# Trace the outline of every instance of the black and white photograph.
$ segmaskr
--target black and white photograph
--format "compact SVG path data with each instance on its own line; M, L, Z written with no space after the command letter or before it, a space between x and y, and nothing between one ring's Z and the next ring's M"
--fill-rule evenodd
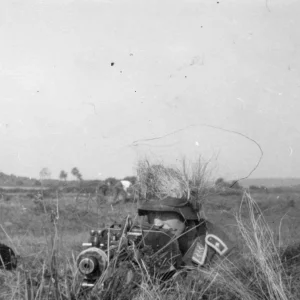
M300 1L293 0L0 0L0 300L300 300Z

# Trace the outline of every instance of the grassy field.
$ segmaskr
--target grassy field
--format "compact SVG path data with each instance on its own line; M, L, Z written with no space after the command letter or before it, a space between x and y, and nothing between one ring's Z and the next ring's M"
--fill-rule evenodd
M300 245L300 192L288 192L282 193L256 193L246 196L231 195L225 196L213 195L208 198L204 206L205 215L209 220L220 225L237 243L244 258L234 265L223 265L206 272L195 270L184 279L178 279L171 288L159 289L154 283L144 282L136 299L171 299L175 297L181 299L300 299L300 293ZM0 241L12 247L20 257L20 264L15 272L0 271L0 299L81 299L78 295L78 278L75 261L81 249L81 243L87 240L89 229L110 225L115 221L120 221L128 215L136 218L136 203L120 203L113 206L97 200L93 195L59 194L53 197L38 201L24 193L16 193L6 201L0 201ZM99 299L96 294L90 299Z

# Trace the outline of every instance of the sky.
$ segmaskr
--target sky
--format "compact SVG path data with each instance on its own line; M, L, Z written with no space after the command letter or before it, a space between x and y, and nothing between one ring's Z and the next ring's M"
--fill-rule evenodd
M76 166L86 179L103 179L111 176L119 178L135 174L137 161L145 157L173 165L184 156L191 161L198 156L210 161L216 176L234 178L247 176L261 159L251 177L299 177L300 153L300 18L300 2L295 0L218 0L25 0L1 0L0 8L0 172L38 178L42 167L50 168L52 178L57 178L61 170L69 171Z

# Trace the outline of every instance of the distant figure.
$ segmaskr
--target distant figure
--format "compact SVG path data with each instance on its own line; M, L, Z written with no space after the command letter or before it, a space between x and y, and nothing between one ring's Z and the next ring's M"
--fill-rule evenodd
M126 191L126 193L128 189L132 184L130 181L126 180L122 180L120 181L123 187L124 191Z
M113 184L109 184L109 182L105 184L103 184L98 187L99 195L99 199L103 201L112 205L116 204L117 203L124 202L127 198L127 192L125 191L121 182L117 181L117 183Z
M5 245L0 243L0 269L12 270L16 269L17 265L17 258L13 250L9 247Z

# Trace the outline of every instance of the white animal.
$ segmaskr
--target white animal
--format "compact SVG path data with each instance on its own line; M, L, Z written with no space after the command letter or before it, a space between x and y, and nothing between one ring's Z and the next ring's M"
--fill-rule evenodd
M125 180L122 180L120 181L123 187L124 191L126 191L127 193L128 188L133 184L129 181Z

